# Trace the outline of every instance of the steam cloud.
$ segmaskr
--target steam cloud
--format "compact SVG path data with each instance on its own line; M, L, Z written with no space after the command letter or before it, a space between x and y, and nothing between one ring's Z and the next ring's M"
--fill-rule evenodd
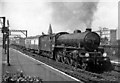
M97 8L98 2L52 2L51 4L53 9L52 18L53 22L56 24L61 25L62 28L72 30L76 28L83 29L84 26L84 28L88 27L91 28L92 23L94 19L94 13L96 12Z

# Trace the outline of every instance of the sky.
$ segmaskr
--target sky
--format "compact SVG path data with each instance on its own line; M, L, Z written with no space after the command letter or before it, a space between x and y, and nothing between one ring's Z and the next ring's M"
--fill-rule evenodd
M88 0L47 0L0 0L0 16L4 16L9 20L10 24L10 29L23 30L28 30L28 36L42 35L41 34L42 32L46 33L48 32L49 24L53 25L52 26L53 32L57 32L64 31L72 32L76 29L80 29L80 30L84 31L86 27L91 27L94 31L99 29L99 27L105 27L111 29L117 29L118 27L118 0L93 0L88 2ZM82 2L85 1L86 3Z

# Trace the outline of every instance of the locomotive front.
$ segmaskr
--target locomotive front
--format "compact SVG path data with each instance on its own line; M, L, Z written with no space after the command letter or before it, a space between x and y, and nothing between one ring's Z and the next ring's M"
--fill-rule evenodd
M104 48L100 48L99 45L100 47L100 37L97 33L93 32L89 32L91 33L87 33L84 39L84 40L83 44L86 50L85 57L85 63L87 63L88 64L90 68L88 69L94 72L97 72L110 71L114 68L113 67L110 61L110 58L106 55L108 54L104 52Z

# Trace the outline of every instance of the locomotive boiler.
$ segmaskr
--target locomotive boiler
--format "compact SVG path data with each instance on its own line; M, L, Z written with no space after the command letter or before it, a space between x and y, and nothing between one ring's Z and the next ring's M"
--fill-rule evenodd
M59 36L56 40L56 44L59 45L63 45L64 43L65 46L69 46L79 48L83 48L87 51L93 51L99 47L100 42L100 38L98 34L94 32L92 32L88 30L87 31L80 33L82 32L78 32L71 34L63 34Z

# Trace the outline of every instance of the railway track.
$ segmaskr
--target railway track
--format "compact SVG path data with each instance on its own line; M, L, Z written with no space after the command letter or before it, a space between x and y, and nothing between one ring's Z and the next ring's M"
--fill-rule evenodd
M73 74L78 76L78 78L86 82L87 83L116 83L118 82L114 79L107 79L107 78L102 76L102 75L97 74L85 71L79 70L79 72L77 71L76 70Z
M32 53L25 50L23 50L19 48L13 47L13 48L18 50L32 57L45 63L51 66L64 72L78 79L83 81L85 83L119 83L118 78L116 76L109 73L99 74L93 73L79 69L75 69L74 67L69 66L69 65L58 62L54 62L56 61L50 59L46 57L40 56L37 55L39 54Z
M113 79L118 78L116 79L120 80L120 73L113 71L111 72L105 72L101 75L104 76L110 78L108 79Z
M113 63L114 67L115 67L114 71L120 72L120 64L117 64Z
M103 74L104 76L108 76L112 78L114 77L119 79L120 81L120 64L113 63L114 69L112 72L104 72Z

